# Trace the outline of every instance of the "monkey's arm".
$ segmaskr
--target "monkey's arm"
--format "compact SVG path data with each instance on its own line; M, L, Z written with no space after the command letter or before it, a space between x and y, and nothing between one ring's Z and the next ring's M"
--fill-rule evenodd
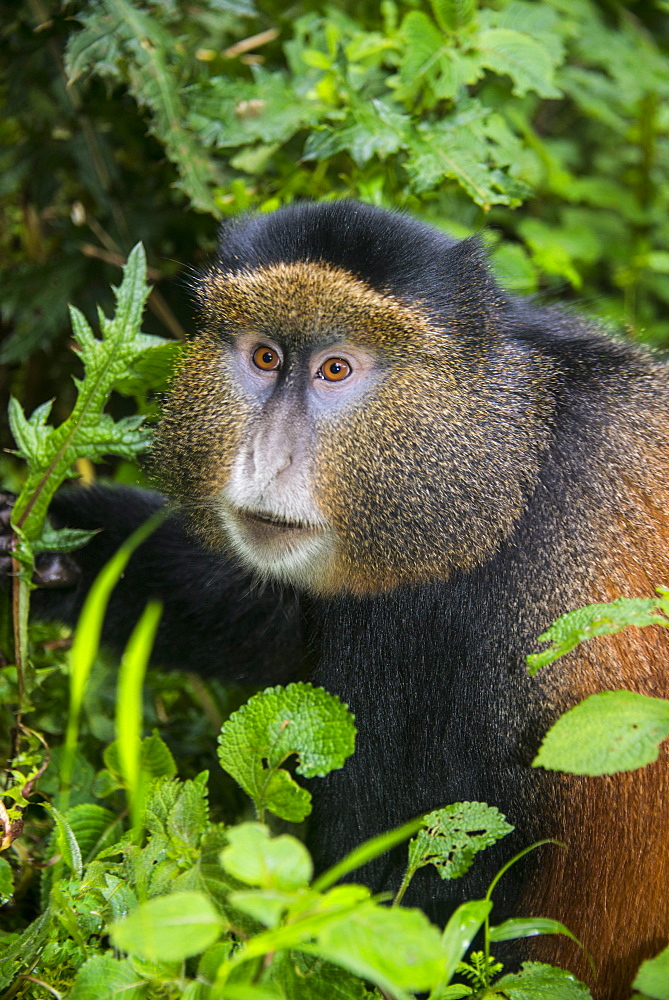
M105 620L102 641L121 649L150 597L159 597L165 604L152 659L159 664L251 683L282 682L299 672L303 660L300 612L295 595L271 588L262 589L222 554L205 551L187 535L177 516L170 517L137 549L111 596ZM33 592L32 606L35 617L75 624L87 593L98 572L129 534L166 501L160 494L129 488L98 487L66 489L55 497L49 512L54 526L100 530L92 541L68 557L64 573L59 562L38 564L38 579L47 584Z

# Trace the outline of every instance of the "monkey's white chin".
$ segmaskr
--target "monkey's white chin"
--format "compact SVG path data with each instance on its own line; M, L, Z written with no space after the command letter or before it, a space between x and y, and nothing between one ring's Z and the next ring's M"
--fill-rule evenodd
M334 533L326 524L301 521L292 521L274 513L258 512L226 504L221 507L221 518L232 549L244 565L265 579L271 579L291 584L302 589L318 589L319 583L325 576L330 565L334 548Z

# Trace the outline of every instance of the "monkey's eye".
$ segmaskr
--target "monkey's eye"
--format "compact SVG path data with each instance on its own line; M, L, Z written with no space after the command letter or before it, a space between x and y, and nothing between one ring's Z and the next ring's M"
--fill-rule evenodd
M253 363L259 369L263 371L274 371L280 368L281 362L279 354L272 348L265 346L260 346L255 349L252 356Z
M332 382L337 381L341 381L349 376L352 370L348 362L341 358L334 357L327 359L318 371L316 377L324 379Z

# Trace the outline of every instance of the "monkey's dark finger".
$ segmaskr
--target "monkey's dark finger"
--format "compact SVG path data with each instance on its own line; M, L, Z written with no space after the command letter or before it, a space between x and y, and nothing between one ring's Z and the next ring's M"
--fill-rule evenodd
M37 557L33 578L33 582L42 588L49 589L65 588L75 586L79 579L81 574L80 568L70 555L59 553L40 553Z
M10 525L10 520L15 499L13 495L0 491L0 530L8 529Z
M10 532L5 534L0 534L0 553L7 553L11 552L11 549L13 540L13 536Z
M11 557L0 555L0 586L7 583L12 574L12 561Z

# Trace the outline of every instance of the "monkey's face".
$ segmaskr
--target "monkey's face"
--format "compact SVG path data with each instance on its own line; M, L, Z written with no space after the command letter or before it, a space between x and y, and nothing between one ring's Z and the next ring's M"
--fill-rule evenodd
M503 411L485 358L472 358L458 340L435 326L419 308L374 291L346 272L322 264L296 263L231 274L210 273L199 288L207 325L195 342L169 398L158 437L157 456L171 491L180 499L194 527L211 545L230 547L243 563L264 577L277 578L319 593L380 591L402 583L447 577L455 567L469 567L489 554L509 530L523 504L524 478L533 464L524 447L519 415Z

